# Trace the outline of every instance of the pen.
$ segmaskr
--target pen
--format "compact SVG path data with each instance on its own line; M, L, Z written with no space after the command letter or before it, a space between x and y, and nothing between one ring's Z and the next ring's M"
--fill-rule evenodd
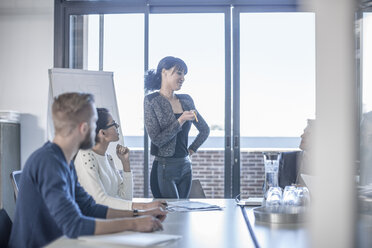
M196 116L196 111L193 111L193 113L195 117L196 122L198 122L197 115Z

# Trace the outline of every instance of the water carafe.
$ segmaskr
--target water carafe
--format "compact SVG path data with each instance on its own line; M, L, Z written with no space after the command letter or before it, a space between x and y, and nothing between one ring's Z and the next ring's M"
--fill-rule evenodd
M279 158L279 153L277 152L265 152L263 153L264 157L265 175L264 188L264 195L266 199L266 194L268 191L270 187L277 187L278 185L278 178Z

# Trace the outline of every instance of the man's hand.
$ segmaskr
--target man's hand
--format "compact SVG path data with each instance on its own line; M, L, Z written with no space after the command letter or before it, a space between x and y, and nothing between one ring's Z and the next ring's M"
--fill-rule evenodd
M145 203L146 205L146 209L159 208L163 208L164 210L167 205L167 202L163 200L156 200L158 201L148 202L150 203Z
M95 219L96 225L94 234L96 235L100 234L113 233L121 231L131 231L150 232L160 230L162 230L162 226L161 222L166 218L167 211L165 211L161 208L155 208L150 210L137 212L138 216L134 217L135 212L134 211L114 209L109 208L107 212L107 220L99 219L100 218Z
M161 224L160 220L152 216L146 215L148 216L140 216L134 219L133 220L133 231L146 232L151 232L161 230L163 230L162 224Z
M141 211L139 211L138 214L140 216L149 215L155 217L161 221L162 223L166 217L167 213L168 212L162 209L164 208L159 207L157 208Z

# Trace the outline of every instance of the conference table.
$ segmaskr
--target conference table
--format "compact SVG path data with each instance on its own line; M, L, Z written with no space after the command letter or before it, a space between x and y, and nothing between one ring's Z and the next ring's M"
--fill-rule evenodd
M283 224L273 224L256 221L254 216L253 207L247 206L243 208L250 223L247 224L243 215L241 207L237 205L235 199L192 199L189 201L198 201L220 206L223 210L203 211L175 212L169 212L163 223L164 230L154 232L181 236L179 240L172 241L160 247L190 248L209 247L217 248L252 247L276 247L280 248L289 247L309 247L308 236L308 229L305 223ZM61 237L47 246L52 248L69 247L117 247L117 246L97 244L76 239L69 239L66 237ZM140 199L135 199L135 201L149 201L149 199L142 198ZM248 227L251 226L251 233ZM255 244L254 240L258 241Z

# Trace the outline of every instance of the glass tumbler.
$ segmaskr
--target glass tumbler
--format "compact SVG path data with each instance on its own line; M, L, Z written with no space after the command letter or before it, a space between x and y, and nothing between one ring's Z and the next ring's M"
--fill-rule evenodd
M278 206L281 205L282 197L282 189L279 187L270 187L267 193L266 206L270 207L274 206Z
M297 190L295 186L286 186L284 190L283 197L283 204L289 206L294 206L298 205L298 201Z
M309 205L310 201L310 195L309 191L307 187L297 187L297 191L298 205L302 206L306 206Z

